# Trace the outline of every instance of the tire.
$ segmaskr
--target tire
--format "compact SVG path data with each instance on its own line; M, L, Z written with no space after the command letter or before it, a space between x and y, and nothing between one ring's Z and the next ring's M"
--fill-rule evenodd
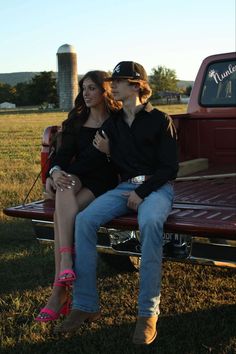
M99 255L103 262L104 262L110 267L120 272L135 272L139 271L140 263L140 257L124 256L101 253Z

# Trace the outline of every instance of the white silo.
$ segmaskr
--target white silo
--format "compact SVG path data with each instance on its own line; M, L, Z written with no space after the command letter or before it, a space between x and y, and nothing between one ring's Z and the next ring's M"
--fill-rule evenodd
M77 61L77 56L75 48L71 45L67 44L63 44L65 45L60 46L57 52L58 64L58 82L59 104L60 108L67 111L71 110L74 105L74 101L78 93L78 84Z

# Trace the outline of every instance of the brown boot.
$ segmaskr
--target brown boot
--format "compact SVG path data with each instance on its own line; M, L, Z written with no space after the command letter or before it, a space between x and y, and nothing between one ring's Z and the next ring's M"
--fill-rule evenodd
M92 322L100 318L101 314L100 312L93 312L95 313L85 312L80 310L74 309L75 310L71 310L70 314L67 317L62 323L55 328L55 333L64 332L70 332L76 330L83 324L88 322Z
M139 345L147 345L151 343L156 339L157 333L156 326L158 317L156 316L152 316L150 317L138 317L135 330L133 337L133 343Z

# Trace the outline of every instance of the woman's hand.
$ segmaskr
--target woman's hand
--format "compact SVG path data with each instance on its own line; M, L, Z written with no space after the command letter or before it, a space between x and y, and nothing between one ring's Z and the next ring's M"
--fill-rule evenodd
M103 130L102 132L103 136L100 135L99 132L97 132L94 138L93 143L94 147L95 147L100 151L104 153L108 156L110 156L109 138L107 136Z
M79 183L81 184L81 183L78 178L69 174L64 171L60 170L55 170L52 174L52 178L55 186L56 188L61 190L62 191L65 189L70 189L74 187Z

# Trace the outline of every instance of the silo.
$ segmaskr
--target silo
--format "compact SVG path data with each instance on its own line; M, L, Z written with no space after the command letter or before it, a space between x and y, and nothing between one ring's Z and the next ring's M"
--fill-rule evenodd
M60 46L57 52L58 64L58 82L59 104L60 108L67 111L71 110L74 104L74 101L78 93L78 85L77 62L77 56L75 48L71 45L67 44L63 44L65 45Z

